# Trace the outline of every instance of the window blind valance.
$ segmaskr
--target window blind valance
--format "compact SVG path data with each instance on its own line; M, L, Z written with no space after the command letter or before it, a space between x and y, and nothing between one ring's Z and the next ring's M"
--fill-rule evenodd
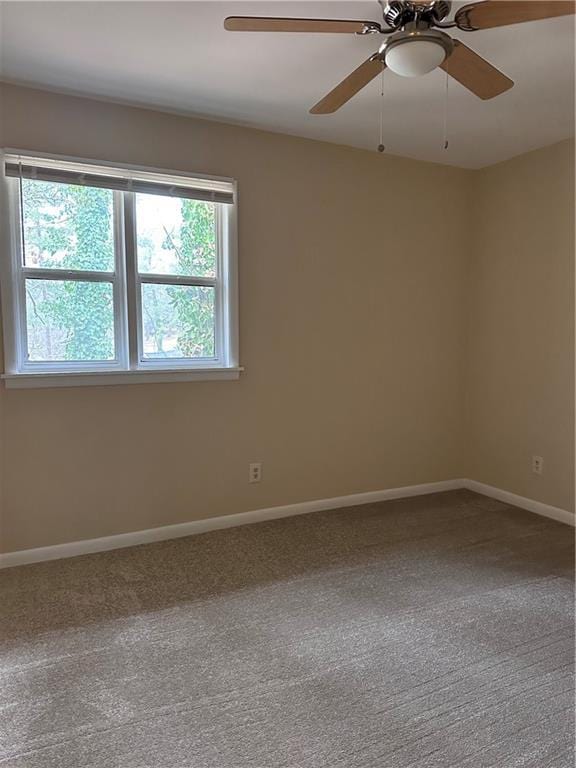
M195 178L144 171L131 170L67 162L53 161L42 158L7 156L5 162L5 170L6 176L50 182L98 187L114 190L159 195L229 204L234 203L234 185L231 181L203 178Z

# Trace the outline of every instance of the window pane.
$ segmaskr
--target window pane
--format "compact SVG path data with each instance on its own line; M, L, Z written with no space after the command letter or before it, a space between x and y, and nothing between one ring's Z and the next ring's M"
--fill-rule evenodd
M216 245L215 204L208 202L175 198L156 195L136 194L136 205L138 268L141 273L171 274L185 276L216 277Z
M73 185L22 179L24 256L25 265L31 267L109 271L114 271L113 193L109 190Z
M214 327L214 289L210 287L150 284L145 282L142 286L143 350L145 359L182 358L215 357Z
M113 289L112 283L29 279L26 282L26 308L28 347L28 360L33 361L98 361L115 359L114 344Z

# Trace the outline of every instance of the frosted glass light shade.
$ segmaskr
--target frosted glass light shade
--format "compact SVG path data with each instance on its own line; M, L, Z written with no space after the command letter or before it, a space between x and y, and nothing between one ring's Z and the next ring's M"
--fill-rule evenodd
M444 61L446 54L444 47L440 44L429 40L409 40L393 46L386 51L385 58L386 66L397 74L407 77L421 76L431 71L437 67Z

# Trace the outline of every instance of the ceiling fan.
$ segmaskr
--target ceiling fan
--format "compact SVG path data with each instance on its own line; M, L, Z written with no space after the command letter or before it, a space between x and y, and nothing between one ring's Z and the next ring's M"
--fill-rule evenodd
M407 77L424 75L439 66L448 74L481 99L490 99L513 87L514 82L459 40L452 38L442 30L452 28L465 32L469 32L571 14L575 13L575 1L568 0L486 0L461 7L456 13L453 21L445 21L451 9L451 3L444 0L378 0L382 8L385 26L377 22L352 20L231 16L225 19L224 28L231 31L268 32L349 33L360 35L387 35L378 50L309 110L313 114L333 113L357 93L386 68Z

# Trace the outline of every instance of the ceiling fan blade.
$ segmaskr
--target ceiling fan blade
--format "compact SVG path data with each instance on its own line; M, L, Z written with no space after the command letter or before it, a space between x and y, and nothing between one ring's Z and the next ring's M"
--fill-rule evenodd
M385 65L379 58L373 56L364 62L341 82L336 87L314 106L310 110L310 114L327 114L335 112L338 109L371 81L375 77L383 71Z
M471 31L491 28L567 15L575 13L575 2L571 0L487 0L483 2L475 3L465 6L458 10L455 16L456 23L459 28L466 31Z
M481 99L490 99L508 90L514 85L513 81L472 50L458 40L453 40L454 46L452 53L447 57L441 65L442 69Z
M378 23L371 21L321 19L261 17L252 17L232 16L226 18L224 22L225 29L231 31L276 32L301 32L324 33L363 33L367 31L380 31L381 27Z

